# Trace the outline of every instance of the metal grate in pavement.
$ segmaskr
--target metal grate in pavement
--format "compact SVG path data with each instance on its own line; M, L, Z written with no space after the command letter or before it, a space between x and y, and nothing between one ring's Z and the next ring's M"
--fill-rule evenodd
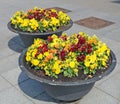
M94 17L90 17L86 18L79 20L73 22L79 25L93 29L98 29L103 28L110 25L114 24L114 22L109 21L102 19Z

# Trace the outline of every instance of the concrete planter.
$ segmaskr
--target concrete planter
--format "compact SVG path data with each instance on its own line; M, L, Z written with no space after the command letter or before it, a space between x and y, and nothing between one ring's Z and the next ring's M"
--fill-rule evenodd
M26 48L30 46L33 42L35 38L38 38L47 39L47 37L53 34L57 34L59 37L62 33L63 32L67 30L72 27L73 23L73 22L71 19L70 22L68 25L64 26L64 28L56 30L57 31L52 32L38 33L31 33L27 32L19 31L13 28L12 29L11 22L8 23L8 29L11 30L11 31L16 33L20 35L20 37L24 44Z
M25 65L25 56L26 50L24 50L21 54L19 58L19 64L21 69L25 71L30 78L34 79L39 81L44 88L47 93L54 98L59 100L66 101L72 101L77 100L81 98L85 95L91 90L95 83L97 81L101 79L111 73L115 67L117 62L116 59L116 58L113 52L111 50L111 63L109 67L105 72L98 76L87 80L81 80L74 82L62 82L54 81L42 78L39 77L29 71L28 70Z

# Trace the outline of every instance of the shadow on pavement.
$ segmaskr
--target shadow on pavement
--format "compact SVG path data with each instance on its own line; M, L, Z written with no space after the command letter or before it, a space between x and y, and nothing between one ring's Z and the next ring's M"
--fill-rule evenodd
M23 44L22 43L22 42L19 36L16 36L12 38L8 41L8 47L12 50L16 52L20 53L25 49Z
M47 94L44 89L41 85L40 82L36 81L37 80L29 79L23 80L24 72L21 72L20 76L19 74L18 83L19 87L22 92L24 92L24 94L32 98L34 102L34 100L40 100L41 104L42 102L41 101L45 102L49 102L47 103L52 102L59 103L60 101L54 99ZM24 80L21 82L19 81Z
M120 3L120 0L116 0L114 1L110 1L113 3Z

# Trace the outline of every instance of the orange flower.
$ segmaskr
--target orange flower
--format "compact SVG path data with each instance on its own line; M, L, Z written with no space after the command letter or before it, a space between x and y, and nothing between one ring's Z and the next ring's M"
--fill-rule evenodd
M31 9L29 10L27 11L31 13L34 11Z
M49 52L54 54L58 51L57 50L53 49L50 49Z
M59 48L59 44L55 44L55 48L59 49L57 48Z
M52 59L53 59L53 53L50 53L45 59L44 61L47 62Z
M50 53L47 57L49 60L53 58L53 53Z
M67 44L64 49L67 53L68 52L70 48L70 44Z
M23 18L27 17L28 15L26 12L23 16Z
M88 44L92 44L93 43L93 39L91 37L88 41Z

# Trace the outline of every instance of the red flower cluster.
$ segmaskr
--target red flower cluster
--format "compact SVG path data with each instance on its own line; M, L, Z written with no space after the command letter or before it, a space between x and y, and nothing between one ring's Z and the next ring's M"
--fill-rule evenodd
M48 48L47 44L43 44L42 46L39 46L35 56L36 58L40 53L44 54L43 53L48 51Z
M48 36L47 40L49 41L47 42L52 42L53 40L54 39L50 36Z
M73 44L70 49L70 51L75 52L76 51L80 51L84 53L91 53L92 51L92 46L86 42L86 41L85 37L80 36L79 38L78 36L78 43L77 44Z
M85 58L85 55L82 54L77 56L77 61L79 62L83 62Z
M60 51L56 53L59 59L64 60L65 60L66 55L68 54L66 53L73 52L79 52L79 54L76 59L77 59L78 62L83 62L85 58L85 55L91 53L92 51L93 50L91 45L86 42L86 38L82 36L78 37L76 38L78 38L78 42L76 44L72 44L69 50L69 52L67 52L63 49L59 50ZM38 56L41 52L42 54L47 51L48 51L48 47L47 44L43 44L43 45L38 47L38 52L37 50L36 56L37 58L37 54ZM65 41L67 40L67 37L65 36L62 36L58 37ZM47 42L52 42L53 40L53 39L50 35L47 40L49 41Z
M63 50L60 52L60 56L62 60L65 60L66 53L65 50Z
M27 15L28 20L29 19L31 19L35 18L37 20L41 20L43 18L48 19L52 17L53 17L57 18L58 16L56 12L52 12L50 9L46 9L42 10L39 9L35 10L30 10ZM47 14L47 15L46 16L46 14Z
M74 51L78 52L77 51L81 52L81 54L77 56L77 61L81 62L84 61L85 57L86 52L87 53L91 53L92 51L93 50L91 45L87 43L85 37L81 36L79 37L78 38L78 43L77 44L73 44L70 49L71 52L76 52Z

